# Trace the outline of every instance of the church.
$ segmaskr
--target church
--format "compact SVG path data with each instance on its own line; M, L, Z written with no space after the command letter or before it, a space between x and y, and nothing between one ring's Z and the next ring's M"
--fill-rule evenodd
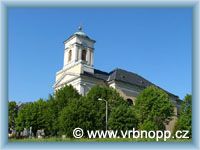
M91 38L83 31L81 25L76 32L64 41L64 63L62 69L56 73L56 80L54 86L55 91L64 86L65 85L72 85L81 95L85 95L93 86L97 85L105 85L113 88L117 90L124 99L130 104L134 104L135 99L138 94L147 87L151 85L157 86L146 79L135 73L131 72L121 69L117 68L109 72L102 71L94 68L94 54L95 50L94 45L96 41ZM165 90L170 97L175 107L175 114L177 117L181 102L179 97ZM174 121L170 123L168 129L170 130L174 123Z

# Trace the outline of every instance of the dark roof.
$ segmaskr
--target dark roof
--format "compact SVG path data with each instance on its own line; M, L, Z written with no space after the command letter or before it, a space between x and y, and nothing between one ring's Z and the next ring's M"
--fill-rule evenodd
M147 80L139 75L135 73L131 72L122 69L116 68L118 69L115 69L109 73L105 72L100 70L94 69L94 74L86 72L83 73L83 75L94 77L98 79L100 79L108 82L113 81L117 81L124 82L129 84L138 86L142 88L145 88L149 86L153 85L163 90L169 94L170 95L175 97L179 97L163 89Z
M108 79L109 73L105 72L100 70L94 69L94 75L99 78L106 80Z
M105 72L100 70L94 69L94 74L88 72L84 72L83 75L94 77L99 79L107 81L108 77L109 77L109 73Z
M142 87L146 87L154 84L152 83L140 76L136 74L125 70L119 69L118 68L114 70L109 73L109 77L108 80L109 81L115 80L124 82L135 85Z

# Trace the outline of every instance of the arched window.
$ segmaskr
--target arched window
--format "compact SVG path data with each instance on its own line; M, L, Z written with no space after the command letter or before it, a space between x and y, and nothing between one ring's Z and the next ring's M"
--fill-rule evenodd
M81 59L84 61L86 61L86 50L84 50L82 51L82 55Z
M133 103L132 99L127 99L127 101L129 106L133 105Z
M72 51L71 49L68 53L68 62L72 61L71 60L72 55Z

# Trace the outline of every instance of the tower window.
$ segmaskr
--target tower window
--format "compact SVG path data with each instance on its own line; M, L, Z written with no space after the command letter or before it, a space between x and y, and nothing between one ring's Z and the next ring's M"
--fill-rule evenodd
M72 54L72 50L70 50L68 54L68 62L72 61L71 60Z
M84 61L86 61L86 50L84 50L82 51L82 55L81 59Z

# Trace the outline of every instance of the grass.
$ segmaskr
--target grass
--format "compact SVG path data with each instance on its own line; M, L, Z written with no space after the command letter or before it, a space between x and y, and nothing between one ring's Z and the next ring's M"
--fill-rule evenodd
M54 137L50 137L52 138L36 139L38 138L28 139L30 138L24 139L9 139L9 142L157 142L156 140L156 139L145 139L137 138L139 139L125 138L97 138L93 139L85 138L78 139L70 138L65 138L65 139ZM161 138L158 142L192 142L192 139L169 139L166 141L165 141L162 139Z

